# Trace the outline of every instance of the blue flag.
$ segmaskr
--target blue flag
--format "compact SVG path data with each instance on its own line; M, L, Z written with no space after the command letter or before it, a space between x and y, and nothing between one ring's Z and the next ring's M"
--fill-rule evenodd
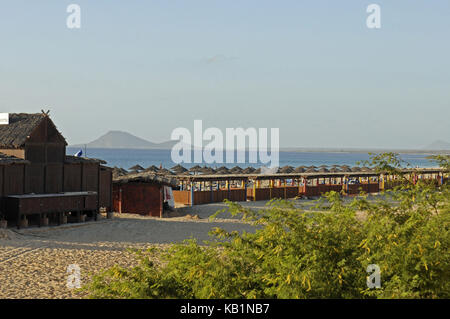
M73 155L76 157L81 157L83 155L83 151L81 149L76 153Z

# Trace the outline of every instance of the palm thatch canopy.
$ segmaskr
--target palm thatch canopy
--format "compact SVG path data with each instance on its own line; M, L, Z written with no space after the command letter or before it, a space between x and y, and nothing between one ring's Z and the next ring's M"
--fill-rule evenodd
M177 165L171 168L171 170L175 173L180 174L185 172L188 171L186 168L179 164L177 164Z
M294 172L294 168L291 166L287 165L282 167L278 170L278 173L288 174Z
M150 166L146 169L144 170L147 172L156 172L160 169L154 165L152 165Z
M259 168L255 169L256 170L252 173L257 174L261 174L261 168Z
M307 173L313 173L317 172L317 171L314 167L310 167L304 172Z
M252 167L251 168L250 166L242 170L242 173L245 174L250 174L254 173L256 169Z
M54 127L57 132L56 126L53 123L49 118L48 113L35 113L31 114L27 113L9 113L9 125L0 125L0 148L17 149L23 147L35 130L45 119L49 119L49 124ZM60 137L67 146L67 144L63 136L58 132L61 136Z
M318 167L320 168L326 168L329 166L327 165L323 164Z
M137 172L139 173L129 174L124 176L120 176L113 178L113 183L124 184L131 182L153 183L170 186L172 187L176 187L178 183L176 179L166 176L154 174L150 172Z
M304 166L300 166L296 168L295 168L294 172L297 173L303 173L307 170L306 169Z
M174 173L167 169L163 168L159 170L156 173L159 175L175 175Z
M137 164L133 166L128 169L131 170L141 171L145 170L143 167Z
M198 172L204 175L211 175L216 173L216 171L210 167L204 166L205 167L201 167L197 172Z
M347 166L341 166L340 169L342 172L352 172L351 168Z
M325 167L320 167L318 170L318 172L323 173L331 172Z
M238 174L242 173L243 169L241 167L237 166L234 167L229 170L229 172L234 174Z
M352 167L351 170L353 172L360 172L361 170L361 168L356 166L354 167Z
M333 168L330 168L329 172L336 173L341 172L341 170L340 169L336 167L331 167Z
M367 167L362 167L361 170L363 172L372 172L373 170L371 168Z
M194 166L189 169L190 172L200 172L202 168L201 166L197 165Z

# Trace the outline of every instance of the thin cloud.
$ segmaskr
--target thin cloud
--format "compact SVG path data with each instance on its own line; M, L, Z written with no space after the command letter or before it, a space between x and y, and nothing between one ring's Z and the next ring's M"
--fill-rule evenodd
M218 63L230 61L235 60L238 58L236 57L230 57L223 55L214 55L214 56L206 58L206 62L207 64Z

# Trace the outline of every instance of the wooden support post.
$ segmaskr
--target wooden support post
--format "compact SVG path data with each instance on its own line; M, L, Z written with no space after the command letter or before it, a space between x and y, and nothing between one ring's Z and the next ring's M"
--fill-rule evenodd
M190 206L192 207L194 204L194 184L192 181L190 184Z

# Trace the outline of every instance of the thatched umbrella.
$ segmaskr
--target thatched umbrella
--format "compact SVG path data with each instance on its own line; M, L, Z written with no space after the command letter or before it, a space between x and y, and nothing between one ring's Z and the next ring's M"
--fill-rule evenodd
M144 169L143 167L137 164L129 168L129 170L134 171L143 171Z
M261 168L256 168L258 169L255 169L253 173L256 174L261 174Z
M333 173L341 172L341 170L340 169L336 167L332 167L329 171Z
M282 167L278 170L278 173L287 174L294 172L294 168L291 166L287 165Z
M326 168L329 166L327 165L323 164L318 167L320 168Z
M127 175L137 174L140 172L136 170L131 170L127 172Z
M237 166L234 167L228 171L233 174L238 174L242 173L243 169L241 167Z
M368 167L363 167L362 166L361 171L366 172L372 172L372 169Z
M354 167L352 167L351 170L353 172L360 172L361 170L361 168L356 166Z
M306 169L304 166L300 166L294 169L296 170L293 170L297 173L303 173L307 170Z
M315 168L311 167L310 167L304 172L307 173L313 173L317 172Z
M210 167L203 167L200 172L201 174L206 175L211 175L216 173L216 171Z
M172 171L177 174L181 174L189 170L187 170L187 169L179 164L178 164L170 169L172 170Z
M246 168L241 172L244 174L250 174L254 173L256 169L252 167L248 167Z
M216 170L216 174L223 175L225 174L229 174L230 173L228 168L224 166L221 167L220 167Z
M158 170L157 174L160 175L173 175L175 174L167 169L163 168L159 170Z
M318 172L322 173L326 173L330 171L325 167L320 167L322 168L319 168Z
M319 167L312 165L307 167L308 169L312 169L310 168L315 169L316 169Z
M352 171L349 166L343 165L345 166L341 166L340 169L342 172L350 172Z
M144 170L147 172L155 172L155 173L160 169L154 165L149 166L147 169Z

